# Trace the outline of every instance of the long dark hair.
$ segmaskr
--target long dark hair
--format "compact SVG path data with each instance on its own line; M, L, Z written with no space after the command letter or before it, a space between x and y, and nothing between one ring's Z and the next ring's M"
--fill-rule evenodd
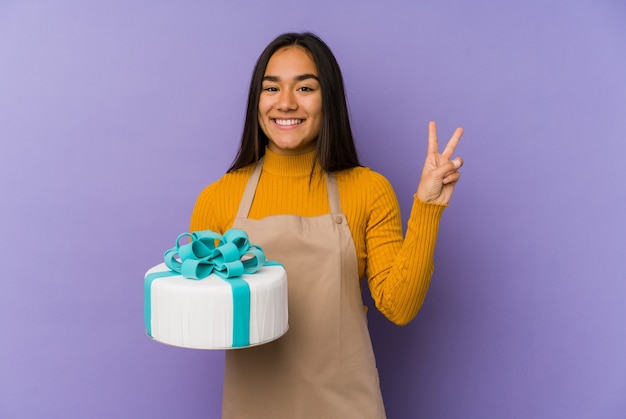
M260 127L258 121L258 108L264 74L269 60L276 51L285 47L298 46L306 49L310 54L317 67L322 97L322 123L316 143L316 158L323 170L330 172L360 166L350 125L343 80L340 68L330 48L317 35L308 32L304 33L285 33L274 39L265 49L259 57L254 68L250 84L245 122L239 151L232 165L227 171L230 172L256 162L264 155L269 140Z

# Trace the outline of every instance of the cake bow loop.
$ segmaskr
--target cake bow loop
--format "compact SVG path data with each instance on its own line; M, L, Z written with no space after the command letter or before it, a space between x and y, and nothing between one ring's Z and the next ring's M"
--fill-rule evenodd
M260 246L251 244L247 235L242 229L230 229L223 235L208 230L191 233L183 233L177 237L175 246L164 253L164 263L171 270L179 273L186 278L195 280L202 279L214 273L222 278L232 278L254 273L266 263L265 254ZM186 237L190 238L189 242L181 245L180 240Z

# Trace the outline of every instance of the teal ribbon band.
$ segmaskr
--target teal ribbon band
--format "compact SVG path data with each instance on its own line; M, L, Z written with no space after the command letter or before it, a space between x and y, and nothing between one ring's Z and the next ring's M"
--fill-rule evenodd
M147 334L152 337L151 312L151 284L158 278L181 275L185 278L192 280L201 280L213 273L229 283L232 289L233 303L233 339L232 347L241 347L249 345L250 318L250 291L248 283L240 277L244 274L253 274L264 265L279 265L278 263L266 261L265 255L261 247L251 244L246 233L238 229L230 229L223 236L209 230L182 234L177 237L175 247L166 251L164 255L165 265L171 270L148 274L144 281L144 321ZM180 246L180 240L185 237L189 237L191 241Z

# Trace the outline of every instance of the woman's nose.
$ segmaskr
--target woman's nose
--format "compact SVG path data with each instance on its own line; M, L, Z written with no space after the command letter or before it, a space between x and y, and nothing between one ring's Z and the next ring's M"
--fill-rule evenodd
M279 93L277 104L277 109L283 111L289 111L296 110L298 106L294 93L294 92L288 90L284 90Z

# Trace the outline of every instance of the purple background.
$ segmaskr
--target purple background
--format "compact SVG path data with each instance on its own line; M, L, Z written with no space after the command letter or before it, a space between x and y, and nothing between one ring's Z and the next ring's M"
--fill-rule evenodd
M214 418L219 417L223 353L179 349L151 342L143 332L142 275L186 228L197 193L225 171L236 151L242 125L248 80L256 57L273 36L288 30L313 30L331 45L344 71L353 124L363 163L386 175L394 185L406 218L424 158L428 120L437 120L444 141L459 124L467 130L457 153L466 159L462 180L442 222L431 291L419 316L408 327L396 327L370 309L370 321L389 418L626 418L626 230L625 143L626 119L626 5L620 0L495 2L490 0L364 1L223 2L195 1L3 1L0 5L0 249L4 259L0 285L0 418Z

